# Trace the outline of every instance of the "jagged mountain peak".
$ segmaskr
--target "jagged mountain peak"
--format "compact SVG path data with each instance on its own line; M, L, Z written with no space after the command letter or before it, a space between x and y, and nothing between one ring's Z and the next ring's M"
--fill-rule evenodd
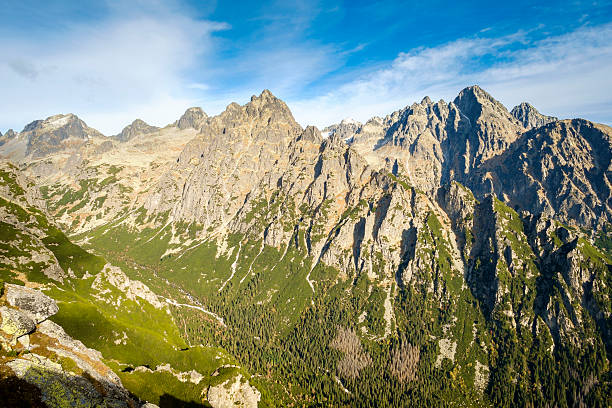
M175 124L179 129L185 129L192 128L198 131L208 117L208 115L199 107L192 107L187 109L181 117Z
M510 114L505 106L494 98L487 92L476 84L465 88L460 92L453 102L461 111L466 116L471 119L476 119L482 115L489 115L493 114L513 122L517 121Z
M159 128L150 125L140 119L135 119L131 124L126 126L122 131L122 132L115 136L118 141L124 142L129 140L135 137L140 135L149 134L159 130Z
M279 98L275 96L272 92L267 89L264 89L259 96L253 95L250 100L250 102L245 106L252 105L257 105L255 106L263 105L276 104L280 103L284 104L284 102Z
M67 114L60 114L51 116L43 120L36 120L25 126L23 130L20 134L27 143L25 155L32 155L32 157L41 157L53 152L59 151L68 148L72 148L79 144L81 144L94 137L104 137L100 132L90 127L82 120L72 113Z
M252 95L250 100L245 106L257 107L258 108L263 107L276 106L281 107L289 112L289 109L285 103L281 99L277 97L268 89L264 89L259 95Z
M0 146L1 146L10 141L14 139L17 135L18 134L12 130L14 129L8 129L4 135L3 136L1 132L0 135Z
M234 102L228 105L225 111L210 120L209 124L213 126L212 132L219 133L215 126L223 128L240 126L246 123L251 123L262 127L267 126L285 126L301 132L302 128L295 120L290 109L285 102L273 95L269 90L266 89L258 96L253 95L248 103L242 106Z
M251 101L258 99L277 99L269 89L264 89L259 96L252 95L254 96L251 97Z
M510 113L515 118L527 129L536 128L544 125L551 122L558 120L558 118L541 114L535 107L530 104L526 102L523 102L513 108Z
M184 114L195 113L196 113L208 116L206 114L201 107L191 107L187 109Z
M307 126L304 130L301 135L298 136L297 140L303 140L310 141L314 143L321 143L323 142L323 138L318 128L314 126Z
M429 96L425 96L421 101L422 106L423 105L427 105L432 104L432 101Z
M63 127L74 124L84 127L87 125L75 115L71 113L66 114L57 114L46 118L42 120L36 120L26 125L22 131L23 132L29 132L37 130L42 131L46 131L55 129Z
M339 123L342 125L351 125L360 126L363 125L359 122L351 118L345 118Z

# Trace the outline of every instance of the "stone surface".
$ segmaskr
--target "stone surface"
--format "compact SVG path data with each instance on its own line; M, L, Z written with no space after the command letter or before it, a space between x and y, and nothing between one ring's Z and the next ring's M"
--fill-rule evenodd
M14 346L19 337L32 332L36 328L35 324L29 316L21 310L9 308L5 306L0 306L0 318L1 316L0 330L10 338L10 343Z
M5 293L7 301L10 305L18 308L25 313L37 324L45 320L59 311L59 309L55 301L51 298L39 291L22 286L10 284L5 284Z
M203 126L205 122L208 117L204 111L199 107L194 107L187 109L180 119L176 122L176 126L180 129L186 129L190 128L198 130Z
M473 174L467 184L478 195L494 192L510 204L537 214L542 213L549 217L553 217L568 223L596 227L600 227L612 221L612 186L611 182L612 160L612 128L579 119L553 122L525 133L514 145L498 157L491 159Z
M525 129L529 130L533 128L537 128L558 120L558 118L541 114L537 109L528 103L524 102L514 107L511 111L511 115L517 119L521 123Z
M122 407L132 407L133 403L124 389L117 389L110 392L105 383L92 382L84 377L64 370L62 366L43 356L34 353L30 353L8 362L7 366L11 368L17 377L39 388L42 400L48 407L87 407L100 406L117 408ZM104 391L97 387L105 387Z
M96 137L103 137L101 133L89 127L81 120L76 116L72 114L58 115L52 116L44 120L37 120L27 125L20 134L20 137L27 138L27 148L24 154L36 157L41 157L50 153L58 151L69 145L74 146L79 146L86 142L89 138Z
M244 379L240 373L234 377L218 385L210 387L207 392L207 399L213 408L233 408L237 407L252 408L256 408L261 397L260 391L250 386L248 380Z

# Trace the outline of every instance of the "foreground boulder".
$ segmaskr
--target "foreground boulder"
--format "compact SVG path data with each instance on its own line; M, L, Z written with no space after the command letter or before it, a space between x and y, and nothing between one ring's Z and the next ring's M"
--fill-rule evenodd
M0 309L0 318L1 316L0 330L4 336L9 338L9 342L11 346L15 346L18 338L34 331L35 325L31 318L23 311L17 309L13 309L3 306ZM5 348L6 344L2 344Z
M6 298L9 305L16 307L26 314L37 324L42 322L57 313L59 309L56 303L53 299L39 291L22 286L11 284L6 284L5 287Z
M59 311L56 301L37 290L10 284L5 284L4 295L0 297L0 338L1 342L0 355L0 406L83 407L136 408L141 406L140 402L134 400L123 386L119 377L104 363L102 354L98 351L87 347L81 342L70 337L61 326L47 319ZM155 408L153 404L147 404L146 408Z

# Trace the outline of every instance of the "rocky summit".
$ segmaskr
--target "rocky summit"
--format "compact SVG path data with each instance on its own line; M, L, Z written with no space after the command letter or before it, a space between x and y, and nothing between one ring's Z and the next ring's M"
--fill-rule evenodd
M510 111L481 87L469 86L451 102L426 98L382 117L375 116L363 123L347 119L322 130L297 124L288 105L266 89L243 106L233 102L220 114L208 117L201 108L189 108L177 121L159 129L137 119L117 136L105 137L73 115L59 115L27 124L22 132L0 135L0 279L4 282L0 302L0 384L2 401L26 401L32 406L203 406L222 407L349 406L353 407L442 406L511 407L515 406L600 407L612 405L610 359L612 355L612 128L582 119L558 120L524 102Z

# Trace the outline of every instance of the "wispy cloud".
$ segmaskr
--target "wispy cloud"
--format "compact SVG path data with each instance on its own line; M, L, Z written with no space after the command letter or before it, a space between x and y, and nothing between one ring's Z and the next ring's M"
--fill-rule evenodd
M363 121L374 115L383 115L420 99L426 95L451 101L460 89L471 84L479 84L510 107L526 99L537 106L541 111L563 117L584 117L608 123L612 123L612 114L604 108L612 105L612 77L609 73L612 62L612 24L595 27L583 27L571 33L538 41L530 41L528 33L520 32L499 38L475 38L461 39L435 48L419 48L401 54L388 66L344 83L315 98L290 101L297 119L302 123L323 126L349 116Z
M41 116L70 111L85 117L89 124L108 134L115 133L137 116L156 124L164 124L174 121L178 115L196 99L191 93L184 74L211 50L213 32L228 28L224 23L195 20L168 9L158 10L153 13L126 13L124 9L115 8L110 17L96 24L72 24L69 29L40 38L14 38L5 35L0 38L0 77L2 81L2 98L5 103L0 111L0 123L19 125Z
M606 123L612 123L612 76L608 72L612 66L612 25L584 26L573 32L543 40L545 26L496 37L498 29L488 28L467 37L437 46L407 49L389 61L375 51L394 37L376 35L390 30L388 21L398 24L393 7L369 6L358 15L380 20L381 26L362 38L338 37L333 34L346 22L347 9L327 2L297 0L256 3L231 24L204 19L215 7L214 1L190 10L181 0L132 1L106 0L103 17L82 21L78 20L83 12L80 8L76 20L54 24L61 14L58 10L45 25L44 10L34 9L41 23L36 31L12 30L0 25L0 77L2 81L0 128L14 127L18 130L32 120L58 113L73 112L106 134L113 134L137 117L157 126L173 122L189 106L200 105L210 114L216 114L232 101L243 102L266 87L286 100L300 123L322 126L350 117L363 121L374 115L384 115L429 95L434 99L452 100L462 87L478 83L509 107L524 100L531 102L543 112L563 117L580 116Z

